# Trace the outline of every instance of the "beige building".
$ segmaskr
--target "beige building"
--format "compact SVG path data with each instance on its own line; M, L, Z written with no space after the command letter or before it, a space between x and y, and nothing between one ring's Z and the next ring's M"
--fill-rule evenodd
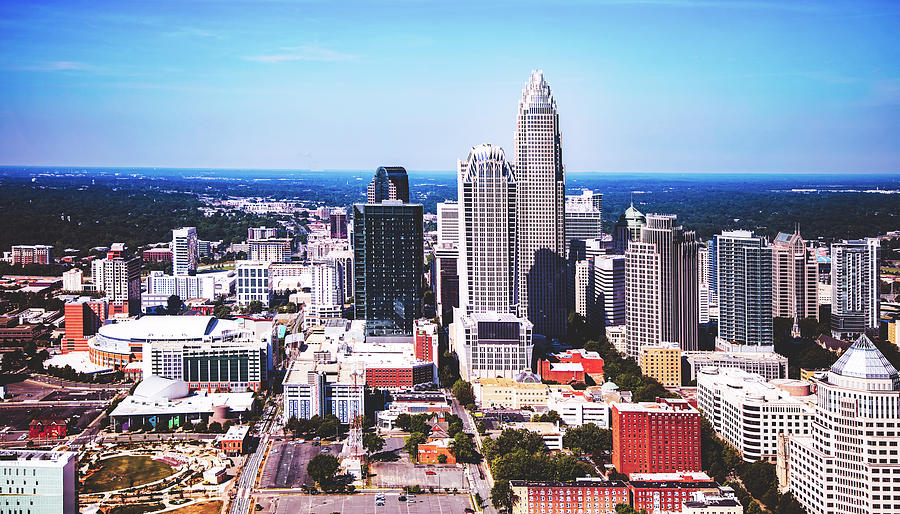
M639 364L644 375L646 375L656 380L665 387L677 387L681 385L681 351L677 343L660 343L659 345L642 347L639 356Z
M818 318L818 289L817 280L818 266L815 256L806 247L798 229L793 234L779 233L772 244L772 299L773 303L772 316L777 317L794 318L798 320L804 318Z
M526 407L542 407L546 406L551 393L557 391L573 391L572 387L568 385L550 385L537 382L520 382L507 378L478 378L472 381L476 401L484 408L494 408L519 409Z

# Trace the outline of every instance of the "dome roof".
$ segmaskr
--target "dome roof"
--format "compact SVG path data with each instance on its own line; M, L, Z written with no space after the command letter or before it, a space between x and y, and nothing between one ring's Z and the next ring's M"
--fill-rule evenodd
M520 383L541 383L541 377L527 370L523 370L515 376L514 381Z
M611 381L608 381L602 385L602 390L607 391L611 391L618 390L619 388L616 384Z
M894 367L865 335L861 335L857 340L835 363L829 371L840 376L865 379L892 379L897 380L900 376Z

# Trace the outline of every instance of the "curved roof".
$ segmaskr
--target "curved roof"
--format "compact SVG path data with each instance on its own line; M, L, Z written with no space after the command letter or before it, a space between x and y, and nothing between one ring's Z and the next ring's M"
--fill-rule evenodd
M467 158L463 170L462 179L464 183L469 183L477 181L479 179L499 179L514 183L515 179L511 168L505 157L505 153L501 147L487 143L483 143L471 148Z
M133 396L151 399L161 399L170 400L182 398L188 396L188 387L187 383L181 380L173 380L154 375L149 375L138 384L134 391Z
M853 345L835 362L830 371L840 376L865 379L899 379L900 375L894 367L865 335L861 335Z
M541 383L541 377L531 372L526 370L522 370L515 376L514 381L520 383Z
M220 336L227 332L235 332L240 330L240 324L232 320L221 320L211 316L144 316L138 319L102 326L98 332L104 338L123 341L168 340L180 340L201 339L205 336Z

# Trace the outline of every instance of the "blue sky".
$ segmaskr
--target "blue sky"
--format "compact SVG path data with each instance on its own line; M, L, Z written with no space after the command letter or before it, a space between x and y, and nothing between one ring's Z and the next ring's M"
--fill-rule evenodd
M657 0L466 2L391 1L387 2L262 1L34 2L0 2L0 164L363 169L394 163L415 170L449 170L476 143L501 144L511 158L517 101L532 68L542 68L558 100L563 136L563 155L568 171L829 172L900 172L900 5L896 2L820 2L748 0Z

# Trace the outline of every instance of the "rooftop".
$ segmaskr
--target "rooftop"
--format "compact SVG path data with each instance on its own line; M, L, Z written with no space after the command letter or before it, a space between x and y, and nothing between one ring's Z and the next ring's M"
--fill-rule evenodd
M232 320L218 319L211 316L144 316L137 319L113 324L105 325L99 329L99 334L106 338L126 341L155 339L160 340L172 340L201 339L205 336L221 336L228 332L236 332L240 330L240 324Z
M227 431L223 436L222 434L221 440L227 440L231 441L238 440L244 440L248 434L250 427L246 425L232 425Z
M26 450L11 449L13 450L0 450L0 466L4 466L4 462L16 461L16 466L26 465L30 467L56 467L63 466L77 457L77 452L65 452Z
M865 335L861 335L857 340L835 363L829 371L837 376L869 380L888 379L900 383L900 376L894 367Z

